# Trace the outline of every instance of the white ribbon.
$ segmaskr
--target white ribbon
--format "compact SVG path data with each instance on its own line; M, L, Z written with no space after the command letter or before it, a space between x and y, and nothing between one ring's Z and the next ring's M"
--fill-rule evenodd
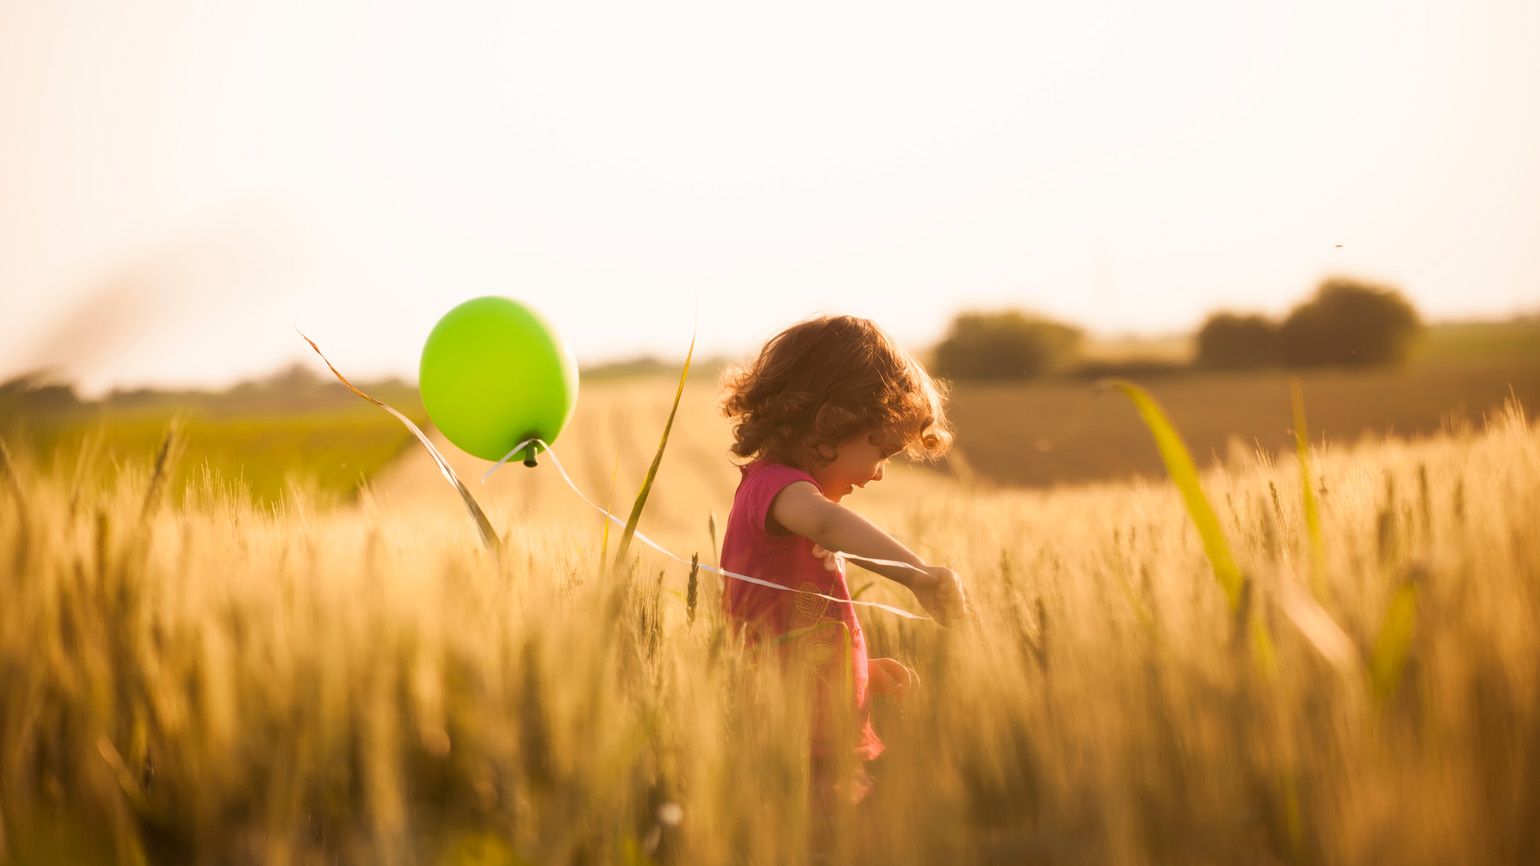
M742 581L776 590L807 594L840 603L873 607L908 619L921 620L932 618L879 602L840 598L822 593L799 589L700 563L693 563L701 569L719 574L723 577ZM572 480L551 446L537 436L518 443L482 475L481 481L483 485L492 474L526 446L535 445L549 457L566 483L579 498L622 528L626 525L626 521L608 511L585 495ZM854 555L839 551L830 551L838 562L847 560L909 569L921 573L926 573L924 569L905 562ZM674 554L638 530L633 537L665 556L683 564L692 565L690 561Z

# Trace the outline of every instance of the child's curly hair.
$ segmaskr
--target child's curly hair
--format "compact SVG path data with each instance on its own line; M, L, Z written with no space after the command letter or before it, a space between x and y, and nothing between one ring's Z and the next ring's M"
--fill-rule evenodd
M836 447L866 429L876 429L889 446L919 460L934 460L946 454L954 439L945 414L946 383L934 381L919 362L868 319L846 316L820 316L791 326L770 339L754 361L729 367L721 376L726 395L720 404L724 416L737 419L731 453L742 458L762 457L790 464L799 444L804 444L822 465L833 461Z

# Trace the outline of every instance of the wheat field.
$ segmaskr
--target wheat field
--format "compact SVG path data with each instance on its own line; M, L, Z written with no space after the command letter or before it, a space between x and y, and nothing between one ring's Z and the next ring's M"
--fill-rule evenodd
M456 496L421 450L411 452L347 507L321 508L300 479L275 509L257 508L226 480L207 475L173 505L148 456L111 474L85 457L66 473L13 454L0 497L0 863L763 864L809 863L1535 863L1540 856L1540 435L1515 404L1483 425L1451 427L1430 440L1314 444L1310 482L1320 512L1320 566L1314 564L1294 456L1239 452L1201 476L1248 586L1240 609L1228 603L1175 487L1159 479L1024 491L902 464L846 503L967 582L977 620L954 630L861 609L872 656L895 656L918 669L924 686L903 707L877 703L874 723L887 744L869 800L828 814L809 809L805 702L799 681L758 664L723 628L717 578L702 571L692 607L689 570L636 544L630 563L606 574L600 518L565 487L551 465L505 467L480 486L481 461L452 458L506 540L499 554L483 550ZM712 562L737 479L707 383L689 389L640 528L676 553ZM555 449L585 492L624 515L656 446L673 389L621 382L588 388ZM861 597L919 609L905 590L852 566L850 582ZM1269 636L1272 660L1260 657L1249 631Z

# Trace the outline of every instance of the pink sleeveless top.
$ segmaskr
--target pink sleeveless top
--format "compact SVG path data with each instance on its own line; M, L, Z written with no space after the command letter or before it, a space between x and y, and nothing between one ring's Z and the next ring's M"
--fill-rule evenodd
M831 685L828 694L838 695L845 674L834 666L844 655L845 634L849 634L850 695L859 731L858 743L853 744L857 757L866 761L878 756L884 747L871 725L867 694L868 660L864 636L853 605L801 593L793 593L726 578L721 607L731 623L744 629L746 642L751 645L796 631L798 635L778 644L784 651L795 639L802 658L819 668L820 680ZM811 475L793 467L760 459L740 468L741 476L724 534L721 564L724 569L794 588L819 592L842 600L851 598L842 563L837 570L826 570L823 560L812 552L814 542L775 524L770 517L770 504L778 492L796 480L817 484ZM830 744L813 737L813 755L829 755ZM821 703L815 706L815 729L823 714Z

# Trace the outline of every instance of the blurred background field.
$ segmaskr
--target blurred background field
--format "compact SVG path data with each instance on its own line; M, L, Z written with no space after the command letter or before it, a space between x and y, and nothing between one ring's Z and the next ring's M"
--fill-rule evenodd
M147 389L112 393L95 400L81 401L67 385L20 377L0 386L0 433L15 447L46 463L62 461L61 471L68 473L80 453L101 455L91 471L115 474L120 464L154 455L173 423L189 458L178 462L168 485L174 500L180 501L187 484L207 473L237 483L255 503L274 504L291 485L309 488L319 505L351 501L361 483L401 456L414 440L396 421L308 368L296 367L219 392L178 392ZM415 388L396 380L366 384L415 420L426 422Z
M381 476L435 469L396 420L345 391L315 358L221 392L118 391L88 402L60 383L19 378L0 388L0 435L45 460L71 453L90 437L98 441L107 462L153 455L173 418L179 418L189 459L181 461L170 486L174 497L205 468L224 478L242 478L254 502L274 505L289 484L310 485L319 503L351 503L363 485ZM1403 365L1354 368L1208 370L1192 367L1191 339L1091 340L1083 355L1099 374L1126 375L1153 386L1201 463L1255 447L1274 452L1292 448L1287 381L1292 374L1302 377L1317 437L1341 444L1366 436L1427 436L1449 425L1477 423L1511 396L1528 405L1540 405L1540 319L1433 324L1417 337ZM950 398L959 446L935 471L1003 486L1035 486L1157 476L1164 470L1142 427L1117 398L1098 393L1093 376L1070 370L1015 382L956 381ZM577 413L557 447L585 455L574 468L589 490L606 490L613 470L622 486L636 487L651 458L653 445L628 433L663 424L678 374L678 364L646 358L585 369ZM726 450L730 433L715 417L717 379L727 359L709 357L693 367L682 405L685 429L669 463L671 472L700 473L711 479L710 498L726 507L736 480ZM426 427L430 426L414 386L398 379L361 384ZM469 461L463 469L472 476L479 461ZM1150 363L1169 365L1151 373Z
M1540 405L1540 321L1529 319L1509 322L1433 324L1416 340L1404 365L1391 367L1239 370L1169 370L1147 377L1136 367L1127 374L1153 387L1200 461L1258 447L1274 452L1291 448L1288 379L1299 376L1308 398L1313 432L1337 444L1392 434L1409 437L1427 436L1446 426L1476 423L1512 395L1526 405ZM1097 395L1085 379L1064 378L1008 384L961 383L953 393L962 455L980 475L1001 483L1039 485L1160 473L1158 457L1117 399ZM1122 373L1115 363L1107 372Z

